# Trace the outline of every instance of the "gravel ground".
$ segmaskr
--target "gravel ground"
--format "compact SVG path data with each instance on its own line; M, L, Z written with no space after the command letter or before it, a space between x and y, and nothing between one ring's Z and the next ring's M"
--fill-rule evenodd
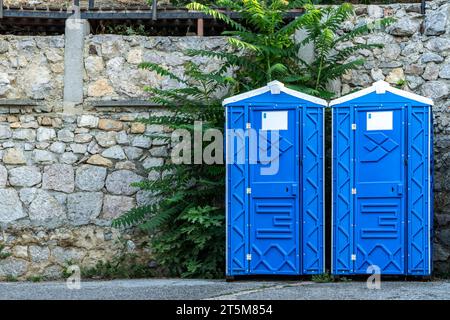
M52 299L75 300L97 299L104 300L108 299L139 300L159 299L163 300L172 299L200 299L229 300L252 299L258 300L295 299L401 299L428 299L433 300L450 299L450 281L411 282L391 281L383 281L380 290L368 290L365 282L316 283L301 281L239 281L228 283L224 281L200 280L160 279L142 280L87 281L81 283L81 289L68 289L65 282L56 282L34 283L27 282L7 283L0 283L0 299L6 300L39 299L54 300Z

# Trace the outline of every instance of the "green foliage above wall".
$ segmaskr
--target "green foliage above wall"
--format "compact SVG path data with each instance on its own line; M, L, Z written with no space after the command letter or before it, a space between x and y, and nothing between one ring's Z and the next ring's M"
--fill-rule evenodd
M340 44L349 42L355 38L369 32L373 26L366 24L362 24L349 32L340 34L344 22L354 14L353 7L347 3L338 6L316 7L310 1L304 0L289 1L281 0L267 1L245 0L216 0L217 4L222 7L227 7L241 14L241 21L236 21L219 11L199 3L191 3L187 7L192 10L200 11L226 23L233 30L224 32L230 45L237 50L238 54L227 54L202 50L191 50L197 55L208 57L220 58L238 68L236 74L238 91L245 91L256 87L260 87L275 79L282 81L292 88L306 93L327 98L333 97L334 93L327 90L327 85L331 80L338 79L349 70L355 69L363 64L363 59L347 60L361 49L370 49L383 46L379 44L349 44L338 50ZM293 21L286 24L284 18L286 11L303 6L305 13ZM298 55L301 49L310 44L314 45L314 58L312 62L305 61ZM295 42L295 35L298 29L304 29L308 35L302 42ZM383 28L394 21L390 18L378 20L376 26Z

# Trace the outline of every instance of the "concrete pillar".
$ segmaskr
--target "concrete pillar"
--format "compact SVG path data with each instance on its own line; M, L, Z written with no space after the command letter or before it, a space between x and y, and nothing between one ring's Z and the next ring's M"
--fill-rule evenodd
M77 111L76 105L83 102L83 85L84 63L83 54L84 56L84 48L85 36L89 34L90 30L88 21L81 19L75 15L66 20L65 33L65 37L64 86L64 112L73 113Z

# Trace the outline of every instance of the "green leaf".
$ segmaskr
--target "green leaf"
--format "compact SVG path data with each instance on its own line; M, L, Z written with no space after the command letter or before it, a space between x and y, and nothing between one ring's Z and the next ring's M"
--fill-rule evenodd
M143 62L139 64L139 68L147 70L153 71L162 76L166 76L181 83L186 83L186 81L180 78L171 72L157 64L148 62Z
M222 13L217 10L212 9L204 5L199 3L194 2L189 4L185 7L190 10L203 12L205 14L211 16L215 19L220 20L237 30L244 31L246 31L246 28L244 27L239 23L233 20L223 13Z
M256 45L249 43L248 43L237 38L228 38L228 43L229 43L236 48L241 49L257 52L260 51L260 47L259 49Z

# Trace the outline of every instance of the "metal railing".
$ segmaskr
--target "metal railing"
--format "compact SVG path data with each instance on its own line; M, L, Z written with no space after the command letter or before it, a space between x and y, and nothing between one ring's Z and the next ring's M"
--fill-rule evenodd
M37 8L29 10L14 8L3 10L3 17L31 18L56 19L64 19L72 15L75 7L80 9L81 18L88 19L139 19L146 20L150 19L154 20L161 19L214 19L202 13L181 8L175 8L168 10L158 10L157 5L157 0L153 0L152 6L145 9L140 8L136 9L104 9L95 7L95 0L89 0L87 8L81 8L79 0L73 0L73 6L67 10L61 9ZM286 13L286 18L294 18L301 15L301 10L297 10ZM229 15L233 18L239 18L240 14L233 12L229 12L223 9L223 12ZM0 7L3 7L3 0L0 0Z
M65 8L44 8L36 7L32 8L14 7L8 7L4 8L4 1L0 0L0 19L6 18L10 20L14 19L37 20L65 20L75 14L77 18L96 21L103 20L150 20L154 21L161 20L196 20L197 31L197 35L203 36L206 21L211 21L215 18L196 11L191 11L182 8L158 9L158 4L157 0L152 0L151 7L130 9L123 8L116 9L96 7L95 0L88 0L87 7L80 7L80 0L72 0L72 6ZM294 19L302 14L302 10L294 10L286 13L286 19ZM224 9L223 12L236 20L240 18L240 14L236 12L231 12Z
M180 8L176 8L172 10L158 10L158 0L152 0L151 10L149 6L145 9L140 8L131 10L126 8L113 10L104 10L95 6L95 0L88 0L88 4L87 8L80 8L80 4L80 0L73 0L73 8L78 7L80 10L82 18L99 19L104 17L110 19L148 19L157 20L158 18L165 19L186 19L190 18L199 19L206 19L210 18L198 12L187 11L186 9ZM50 9L38 8L28 10L24 9L16 9L18 8L4 10L4 1L0 0L0 19L4 17L22 17L54 19L66 18L73 13L63 9L57 10L54 8ZM415 0L421 3L421 10L422 14L425 14L426 0ZM296 12L289 12L286 17L294 17L300 15ZM395 1L391 1L388 3L395 3ZM234 18L238 18L237 14Z

